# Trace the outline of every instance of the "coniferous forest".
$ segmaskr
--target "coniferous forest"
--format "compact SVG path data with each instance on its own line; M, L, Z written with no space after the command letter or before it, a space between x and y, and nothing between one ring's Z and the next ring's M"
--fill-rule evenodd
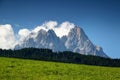
M81 55L81 54L68 51L60 52L53 52L52 50L48 49L30 48L22 48L24 49L16 50L4 50L0 49L0 57L4 57L17 58L29 59L38 60L48 61L61 62L68 63L83 64L90 65L103 66L118 67L120 67L120 59L119 59L103 58L103 57L88 55Z

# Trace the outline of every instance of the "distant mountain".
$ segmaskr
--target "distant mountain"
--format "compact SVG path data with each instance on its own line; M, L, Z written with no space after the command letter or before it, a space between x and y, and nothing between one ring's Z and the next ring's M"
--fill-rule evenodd
M65 51L66 50L66 46L65 48L64 43L61 42L59 36L58 38L53 30L49 30L47 33L45 30L41 29L38 33L32 33L25 38L22 42L18 42L20 43L16 45L15 48L16 49L26 48L30 47L41 48L48 48L53 50L54 51Z
M97 46L92 43L84 32L82 28L78 27L73 27L75 28L72 28L68 34L69 35L64 36L60 38L57 36L53 30L50 30L46 31L42 29L40 29L37 33L33 32L32 32L26 37L15 46L15 49L28 48L28 47L43 48L48 48L53 50L54 51L69 51L76 52L81 54L90 55L94 55L104 57L109 57L103 52L102 48Z
M91 55L95 55L104 57L108 57L107 56L103 51L101 47L96 46L92 43L84 32L82 28L78 27L76 27L72 29L71 30L68 35L67 37L66 35L67 40L66 38L65 44L66 48L71 51L81 53L79 54Z

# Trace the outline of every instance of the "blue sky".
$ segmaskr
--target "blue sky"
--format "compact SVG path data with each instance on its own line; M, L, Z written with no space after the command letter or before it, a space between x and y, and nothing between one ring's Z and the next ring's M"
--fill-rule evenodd
M53 20L57 21L59 23L63 23L61 22L68 21L74 23L74 24L83 28L85 32L93 43L98 45L102 47L105 53L109 56L113 58L120 58L120 15L120 1L118 0L0 0L0 24L11 24L16 34L19 29L24 28L32 29L38 25L40 25L46 21Z

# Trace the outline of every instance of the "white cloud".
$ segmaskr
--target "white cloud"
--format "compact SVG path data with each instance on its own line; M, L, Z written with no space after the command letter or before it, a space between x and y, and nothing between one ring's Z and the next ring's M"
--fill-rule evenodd
M76 26L72 23L67 22L63 22L59 27L55 28L55 31L56 35L60 37L60 38L65 35L68 35L69 31Z
M0 25L0 48L5 49L12 49L14 46L15 41L14 34L13 30L10 24L6 24L4 25Z
M38 26L32 31L37 33L40 29L42 29L48 31L48 30L53 29L58 37L60 37L60 38L65 35L68 35L69 31L76 26L72 23L68 22L67 21L62 23L63 24L57 25L59 24L55 21L49 21L47 22L46 22L40 26Z
M57 25L59 24L55 21L49 21L44 23L40 26L38 26L32 30L26 29L27 28L21 29L19 30L17 36L18 34L19 39L18 37L18 40L15 40L15 37L14 32L10 24L2 25L0 25L0 48L5 49L13 49L15 44L17 44L22 43L20 42L24 40L24 38L25 38L31 33L33 32L37 34L34 35L37 35L38 31L42 29L47 31L51 29L53 29L58 37L60 37L60 38L65 35L68 35L69 31L73 28L74 28L75 25L73 23L67 22L68 21L61 23L63 24Z
M23 39L29 35L31 31L27 29L20 29L18 33L18 34L20 37L20 39Z
M55 21L51 21L47 22L43 25L45 25L47 29L51 29L55 30L56 27L58 23Z
M33 32L37 32L36 33L40 30L42 29L46 31L50 30L51 29L55 30L56 25L57 27L57 22L55 21L50 21L43 23L41 26L37 26L34 30L33 28Z
M46 31L48 30L46 27L42 26L37 26L36 28L31 31L36 33L42 29Z

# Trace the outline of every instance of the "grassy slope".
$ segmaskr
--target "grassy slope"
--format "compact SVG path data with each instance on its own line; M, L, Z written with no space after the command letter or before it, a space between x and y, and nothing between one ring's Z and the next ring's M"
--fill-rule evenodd
M10 58L6 58L0 57L0 80L120 80L120 68L103 67L93 66L82 65L72 64L63 63L51 62L40 61L28 60L20 59Z

